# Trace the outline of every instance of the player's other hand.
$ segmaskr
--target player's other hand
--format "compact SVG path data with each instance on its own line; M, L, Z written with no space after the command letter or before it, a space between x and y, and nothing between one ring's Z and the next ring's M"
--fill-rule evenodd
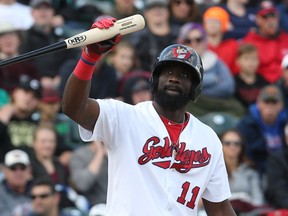
M84 52L90 57L96 59L97 59L103 54L107 53L115 48L115 47L119 42L122 36L123 35L119 34L114 37L110 39L92 44L88 45L84 48ZM115 18L108 16L101 16L97 18L93 24L92 23L91 29L95 28L104 29L108 29L113 26L115 25L113 24L117 21Z

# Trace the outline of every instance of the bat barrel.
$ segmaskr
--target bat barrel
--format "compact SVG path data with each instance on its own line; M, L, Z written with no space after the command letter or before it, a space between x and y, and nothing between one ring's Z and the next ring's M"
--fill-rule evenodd
M125 35L143 29L145 25L145 21L142 15L137 14L132 16L124 18L120 20L116 21L115 25L107 29L102 29L94 28L71 37L64 40L36 50L20 55L16 57L1 61L0 62L0 68L7 65L19 62L53 52L62 50L67 49L79 47L90 44L106 40L114 37L118 34Z
M20 55L6 60L0 61L0 68L11 64L20 62L26 60L43 55L49 53L66 49L67 46L65 42L64 41L60 41L56 43L50 45L33 51L26 53Z

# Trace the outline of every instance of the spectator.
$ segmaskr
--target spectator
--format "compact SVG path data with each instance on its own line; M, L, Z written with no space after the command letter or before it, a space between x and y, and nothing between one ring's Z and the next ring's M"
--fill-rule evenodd
M122 97L123 95L123 101L126 103L134 105L140 102L150 100L152 99L152 95L150 91L150 87L149 78L152 74L148 72L135 72L135 73L126 79L124 84Z
M288 54L286 54L283 59L281 64L282 72L281 78L279 80L276 84L278 85L282 92L284 99L284 106L287 111L288 109Z
M114 98L118 96L117 90L118 84L117 74L114 68L108 64L104 57L98 61L93 74L92 78L92 82L95 84L91 86L89 97L94 98ZM61 97L62 96L65 88L65 85L71 73L76 65L79 58L79 57L71 59L65 61L60 69L60 80L61 80L59 89L60 93ZM77 130L78 132L78 127Z
M248 110L250 105L254 104L261 89L269 83L257 72L259 64L259 56L257 48L253 45L244 43L239 46L237 53L237 58L236 62L238 66L239 70L237 75L235 75L236 90L235 95L237 99L241 102L248 112Z
M137 67L138 60L136 55L136 51L133 45L128 41L121 41L113 51L109 53L107 57L108 62L114 67L117 73L117 76L119 80L125 75L129 72L134 70L138 68Z
M283 57L288 51L288 34L283 32L279 28L279 12L275 6L273 5L272 1L262 1L259 9L257 13L256 18L257 30L253 29L243 38L244 43L245 42L254 44L257 48L259 52L260 63L258 72L270 83L274 83L278 81L282 74L281 67L281 62Z
M91 206L102 203L106 203L107 194L108 178L108 170L107 149L101 141L94 141L84 146L77 148L73 153L72 157L70 161L71 181L76 190L87 198Z
M34 21L33 22L33 18L31 15L31 8L28 6L18 2L17 0L1 0L0 3L0 18L1 22L11 22L13 27L17 28L18 29L25 30L29 29L32 25Z
M107 11L107 13L118 20L126 17L129 16L137 14L141 14L142 13L135 5L135 0L114 0L114 4L111 9Z
M241 40L249 31L251 28L255 28L256 26L255 20L256 14L256 7L247 4L252 1L246 0L229 0L221 2L225 2L220 5L220 6L224 8L228 13L230 18L230 27L225 33L224 37L227 38L232 38L237 40ZM257 2L254 0L253 1L253 2Z
M35 21L32 27L25 31L25 39L23 45L23 52L29 52L53 44L62 40L65 38L63 31L60 26L55 26L54 21L55 10L52 3L48 0L32 0L30 4L32 10L31 12ZM40 74L41 78L41 84L43 88L58 88L60 83L59 69L62 64L67 58L71 58L76 55L76 48L72 51L68 51L66 50L48 54L43 57L40 56L29 61L33 63L37 68Z
M0 142L1 150L0 154L5 154L9 150L16 147L31 153L31 150L34 130L37 124L32 117L32 114L36 111L41 95L41 87L39 81L28 77L24 77L25 79L20 80L20 84L15 88L11 94L11 99L9 103L3 106L0 110ZM0 161L3 162L3 155L0 157Z
M170 24L175 25L179 28L187 22L202 22L202 15L200 9L195 1L196 0L169 0L168 7L170 15Z
M258 172L254 168L251 162L246 157L244 141L241 135L237 129L228 129L219 136L223 146L224 157L228 174L228 177L230 188L232 195L230 198L231 203L235 210L235 211L239 213L248 212L261 207L265 202L264 197L264 193L262 189L262 184Z
M78 127L66 115L60 112L61 103L61 99L60 95L58 91L54 89L50 89L46 88L48 89L43 89L41 98L38 105L38 112L33 115L37 122L46 124L52 124L54 127L57 134L57 141L58 145L55 151L55 156L57 156L62 165L67 167L71 156L71 152L73 148L78 145L77 141L74 141L74 138L79 141L80 137L78 132L72 135L73 131L73 127ZM78 131L75 128L74 130Z
M55 8L55 4L54 2L54 7L63 17L65 22L63 28L67 28L68 32L70 32L71 36L76 35L74 34L80 33L90 28L91 22L91 20L93 20L98 16L102 15L105 12L99 7L105 4L102 4L108 1L106 0L98 1L92 0L76 0L74 1L66 0L66 6L64 5L61 10L57 10L58 7ZM63 0L62 1L57 1L59 6L59 2L64 2Z
M33 178L38 178L42 176L50 177L53 182L57 185L57 184L61 185L65 188L69 186L69 174L68 167L66 168L60 163L58 159L54 154L56 149L57 143L57 136L55 130L53 129L53 125L47 124L40 124L35 130L33 138L33 153L34 153L31 157L31 161ZM62 191L61 196L60 204L60 208L69 207L74 207L73 201L72 203L67 196L66 191Z
M235 63L237 53L238 43L235 39L229 38L231 39L225 39L224 36L225 32L229 29L230 23L230 18L228 13L222 8L218 6L214 6L207 9L203 15L204 27L207 35L207 39L208 49L216 53L220 59L224 62L229 69L232 74L235 75L237 71L237 67Z
M281 2L277 4L277 8L280 14L281 14L280 19L280 29L286 32L288 32L288 11L287 13L288 1L286 0L282 0Z
M24 216L40 216L38 215L45 216L69 216L73 215L77 216L82 215L81 212L77 211L74 209L69 212L59 209L60 196L55 189L55 186L53 182L49 178L41 177L43 178L38 178L33 181L32 184L31 190L32 206L32 212Z
M129 73L137 69L138 68L139 60L136 55L136 51L134 46L128 41L127 40L125 41L121 41L113 51L109 53L108 57L107 55L107 60L110 65L115 68L115 70L117 74L118 84L119 82L118 89L118 95L122 94L120 93L123 83L123 77L127 76Z
M237 127L245 140L246 146L246 152L248 157L255 165L257 170L261 175L261 177L265 177L266 169L266 162L268 157L271 152L275 152L283 149L285 145L284 136L284 127L287 121L287 115L283 107L283 97L280 90L277 86L273 85L268 85L261 89L257 99L256 103L250 106L249 112L246 116L241 119Z
M185 24L180 30L178 38L178 43L190 46L198 52L201 57L203 62L204 72L202 87L202 94L198 99L196 103L190 104L188 105L188 109L196 115L199 116L206 114L209 112L216 112L218 111L227 112L236 116L240 116L243 115L244 111L240 103L233 98L233 95L235 91L235 83L232 75L228 68L217 56L214 52L208 50L207 46L207 42L206 33L202 25L197 23L190 23Z
M40 75L35 66L27 61L22 62L13 64L0 68L0 87L11 93L15 87L19 85L21 79L22 79L26 76L39 80ZM1 20L0 23L0 61L5 60L18 56L21 52L20 48L23 41L22 32L14 27L10 22L5 22Z
M144 17L146 21L146 25L144 30L136 32L133 34L131 34L130 40L136 49L136 53L140 61L140 68L146 71L151 71L153 65L157 57L162 49L171 44L175 42L178 32L169 22L169 13L168 9L167 0L146 0L146 5L144 11Z
M274 208L279 209L288 209L288 171L287 167L288 161L288 125L287 123L284 130L285 132L285 136L286 146L283 150L276 153L271 154L268 159L267 164L267 183L268 189L267 187L268 200L269 202Z
M54 124L57 119L57 113L58 115L60 110L61 104L61 98L57 90L56 90L52 88L45 88L47 89L43 89L41 93L42 94L38 107L40 116L39 118L39 122L44 122L42 123L48 122L49 124L49 122Z
M10 151L5 155L4 168L3 166L4 178L0 185L0 208L1 216L9 216L13 215L17 208L22 210L20 212L25 212L30 211L30 204L31 200L29 196L30 192L31 170L29 156L25 152L18 149Z

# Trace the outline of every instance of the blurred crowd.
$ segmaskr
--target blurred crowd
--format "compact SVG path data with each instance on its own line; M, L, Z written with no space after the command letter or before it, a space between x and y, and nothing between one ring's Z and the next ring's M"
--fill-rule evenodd
M143 14L146 24L143 30L123 36L117 47L98 62L93 75L90 98L114 98L132 105L152 99L149 81L154 64L161 50L171 44L178 43L190 46L196 50L202 58L204 69L204 75L201 94L197 102L188 104L188 111L215 130L223 145L223 150L232 196L230 200L237 214L243 216L264 215L262 216L288 215L288 25L288 0L124 0L0 0L0 62L56 43L76 34L88 30L97 17L107 15L119 19L136 14ZM0 67L0 216L31 216L35 215L50 216L88 216L105 215L105 208L108 178L107 150L100 140L85 144L80 138L77 125L61 112L61 100L66 82L75 67L82 52L82 47L55 52L6 66ZM199 215L206 215L200 204Z

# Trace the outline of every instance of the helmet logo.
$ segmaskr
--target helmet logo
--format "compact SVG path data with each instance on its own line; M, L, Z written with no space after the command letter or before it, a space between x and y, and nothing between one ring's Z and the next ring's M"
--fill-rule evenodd
M176 49L176 47L172 49L172 54L174 58L182 59L188 61L189 59L192 55L193 54L186 49L186 48L178 46Z

